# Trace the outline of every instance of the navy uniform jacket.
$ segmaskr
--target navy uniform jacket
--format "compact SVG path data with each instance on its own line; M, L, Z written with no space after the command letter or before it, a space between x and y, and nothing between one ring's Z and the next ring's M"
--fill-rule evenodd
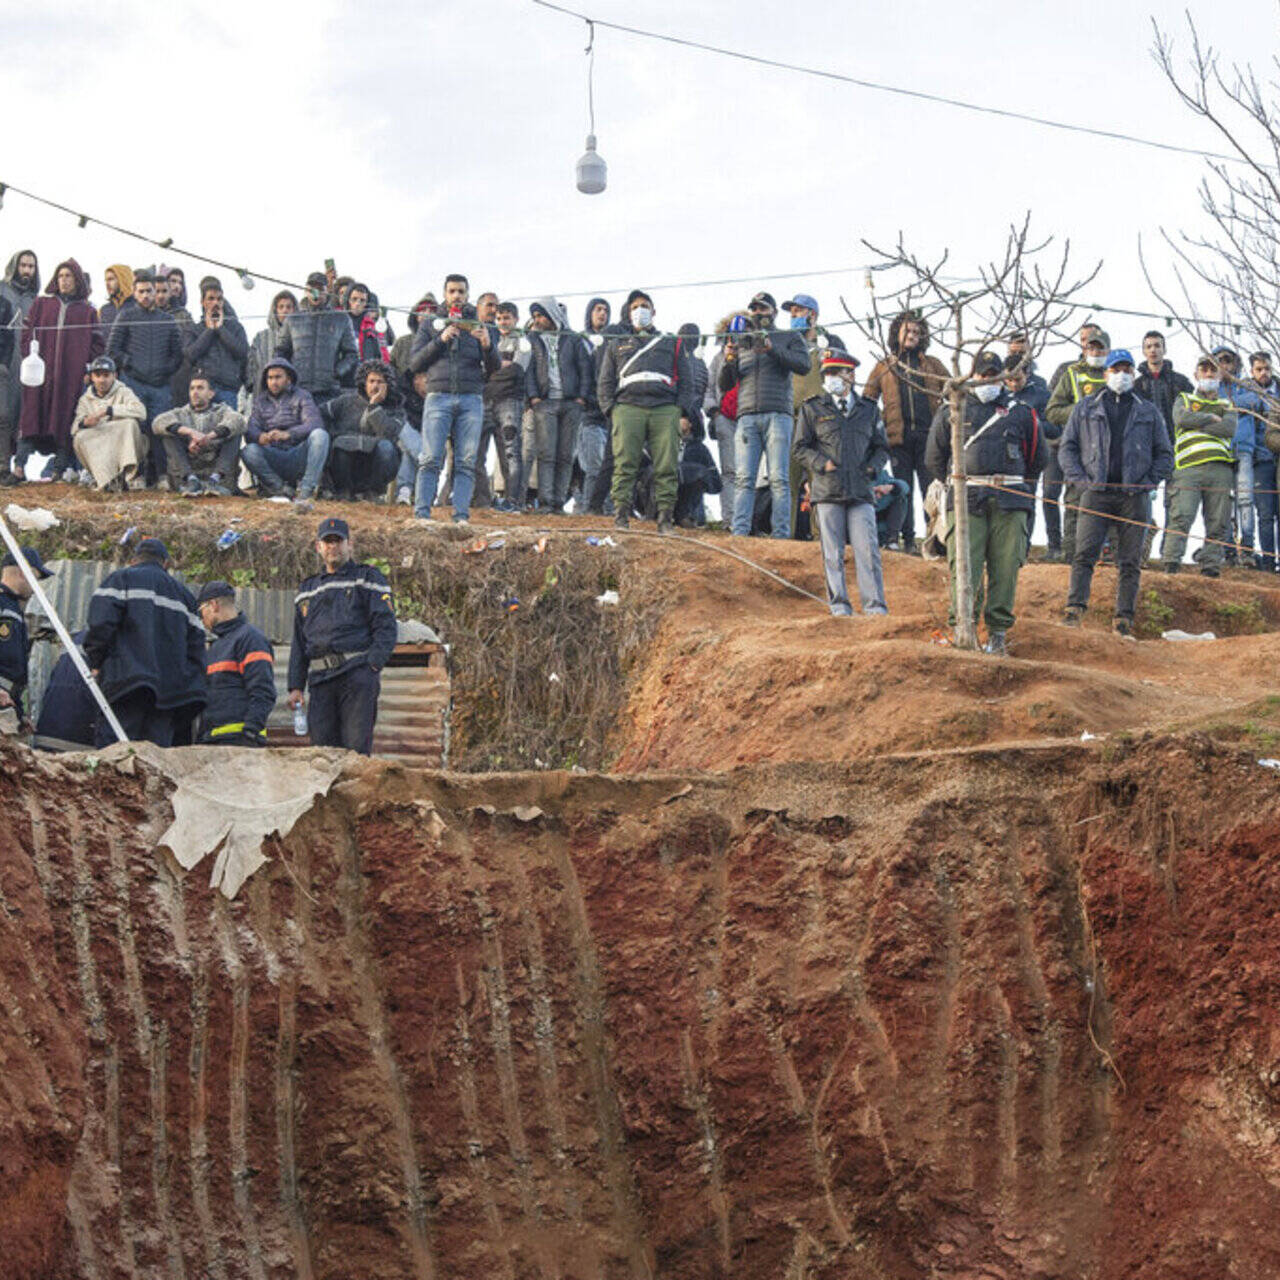
M82 648L91 669L99 670L99 683L108 701L116 701L133 692L148 688L154 695L157 710L204 705L205 699L205 630L196 613L194 596L156 562L142 562L109 574L90 600L87 637Z
M379 672L386 664L396 644L397 629L390 588L382 572L372 566L348 561L338 572L312 575L302 583L295 598L295 614L288 680L289 690L304 689L310 665L319 658L350 655L345 661L322 667L309 674L311 685L330 680L362 664Z
M34 745L55 748L67 746L93 746L99 711L97 703L74 665L71 656L64 652L55 664L42 698ZM73 643L82 646L86 633L82 630L72 635Z
M243 734L265 743L266 724L277 698L274 674L274 653L271 645L262 632L248 623L242 613L235 618L218 622L206 654L206 675L208 698L203 715L202 742L219 742Z
M0 687L10 694L21 715L22 699L28 679L28 634L25 619L24 602L6 587L0 584Z

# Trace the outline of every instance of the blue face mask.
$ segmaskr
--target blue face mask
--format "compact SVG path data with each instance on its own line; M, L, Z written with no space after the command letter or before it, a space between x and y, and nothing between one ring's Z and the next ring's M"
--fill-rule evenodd
M790 322L790 328L793 330L807 330L809 323L807 315L792 312Z

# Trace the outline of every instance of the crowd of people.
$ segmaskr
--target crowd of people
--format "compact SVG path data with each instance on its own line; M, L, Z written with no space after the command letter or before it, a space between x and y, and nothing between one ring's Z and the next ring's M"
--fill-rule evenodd
M852 546L864 611L884 609L879 549L917 550L916 508L950 464L948 369L931 353L927 318L905 311L889 325L886 350L858 389L858 362L835 331L820 325L818 300L802 293L780 304L763 290L704 334L695 323L660 329L653 295L634 288L616 314L607 298L589 300L579 328L554 296L521 307L452 273L415 303L399 336L370 286L327 267L272 298L264 328L250 339L214 275L203 278L190 296L181 269L109 267L102 276L108 300L95 309L87 276L73 259L59 264L43 293L37 255L25 250L9 259L0 292L0 484L59 478L116 490L156 486L194 497L248 491L309 505L317 496L404 503L421 520L469 521L473 505L557 515L567 510L611 517L622 529L639 516L655 520L659 532L706 523L706 496L716 493L731 535L822 539L832 612L851 612L843 577L844 546ZM1151 549L1150 501L1165 487L1164 568L1179 571L1191 522L1202 514L1206 536L1196 560L1207 575L1233 560L1276 572L1280 530L1274 439L1267 433L1280 393L1265 351L1242 360L1227 346L1205 354L1192 382L1172 368L1160 332L1145 334L1140 362L1093 323L1080 329L1081 355L1044 379L1030 356L1029 334L1015 334L979 356L964 401L967 474L992 481L970 485L966 506L984 542L970 548L989 634L1012 625L1012 579L1026 555L1039 490L1049 558L1073 564L1067 621L1082 613L1095 560L1112 553L1123 570L1116 625L1131 623L1137 568ZM1132 426L1151 435L1147 469L1126 443Z

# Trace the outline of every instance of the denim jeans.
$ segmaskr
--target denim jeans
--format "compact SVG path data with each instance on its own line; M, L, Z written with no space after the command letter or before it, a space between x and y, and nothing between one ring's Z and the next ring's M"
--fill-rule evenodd
M534 418L539 471L539 496L541 505L558 512L563 508L567 500L582 411L582 406L573 400L547 399L532 407Z
M475 470L483 423L483 403L481 394L428 393L425 399L414 514L421 519L430 517L445 459L447 445L452 441L454 473L452 491L454 516L458 519L467 519L474 488Z
M167 383L155 386L127 376L124 380L142 402L147 412L147 419L143 427L144 435L151 436L151 424L155 418L173 407L171 387Z
M887 614L883 578L874 507L871 503L818 502L813 505L814 523L820 539L829 607L833 616L852 616L852 609L848 594L844 564L844 548L848 544L851 548L863 614Z
M1258 543L1263 559L1263 567L1272 570L1276 568L1277 524L1280 520L1280 501L1276 492L1277 484L1277 460L1273 457L1269 459L1254 459L1254 502L1257 518Z
M309 498L314 497L329 454L330 438L324 429L313 429L303 441L291 446L283 447L254 443L246 444L240 458L249 471L270 491L279 491L286 484L296 484L298 497Z
M1254 544L1254 482L1255 460L1251 452L1236 459L1235 468L1235 523L1237 535L1236 542L1248 552L1252 552Z
M612 472L611 444L608 430L602 420L594 419L580 423L577 454L584 473L582 496L582 505L585 510L594 514L602 514ZM606 472L606 460L610 463Z
M789 461L792 439L793 418L789 413L741 414L737 423L735 471L737 489L734 506L732 532L734 536L750 536L756 478L762 454L766 459L772 499L771 534L772 538L789 538L791 499L789 483Z
M422 450L422 431L407 423L401 429L398 442L402 457L397 475L397 491L414 488L418 465L418 460Z

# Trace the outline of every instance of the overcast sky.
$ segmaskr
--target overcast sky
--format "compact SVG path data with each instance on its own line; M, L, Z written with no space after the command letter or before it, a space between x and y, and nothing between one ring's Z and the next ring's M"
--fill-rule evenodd
M31 6L3 0L9 115L0 178L112 221L295 281L329 257L373 286L386 304L408 305L453 269L509 298L556 292L579 318L586 293L605 291L616 306L632 284L654 289L659 323L712 322L753 293L752 285L666 289L673 282L753 276L781 300L797 288L817 295L826 318L837 318L840 293L866 307L862 273L807 277L804 273L865 263L863 240L892 243L899 230L925 255L949 248L958 275L1000 251L1008 223L1030 208L1038 231L1069 239L1078 262L1105 264L1088 300L1158 311L1135 260L1140 233L1154 250L1159 227L1197 228L1200 160L887 95L597 29L595 78L598 148L610 167L608 192L591 198L575 191L573 171L587 131L585 24L520 0L369 4L154 0ZM598 16L794 62L1031 113L1218 149L1219 139L1182 109L1150 58L1153 11L1187 45L1182 1L1151 6L1089 0L1063 5L953 2L780 4L773 0L583 0L579 7ZM180 261L193 282L205 269L9 195L0 214L0 250L35 246L44 272L69 253L92 271L98 304L105 264ZM1228 7L1190 6L1227 58L1269 60L1278 45L1276 0L1234 0ZM222 272L229 296L254 331L274 285L245 294ZM1114 343L1138 346L1147 322L1106 319ZM1174 337L1170 347L1181 366L1190 364L1191 342Z

